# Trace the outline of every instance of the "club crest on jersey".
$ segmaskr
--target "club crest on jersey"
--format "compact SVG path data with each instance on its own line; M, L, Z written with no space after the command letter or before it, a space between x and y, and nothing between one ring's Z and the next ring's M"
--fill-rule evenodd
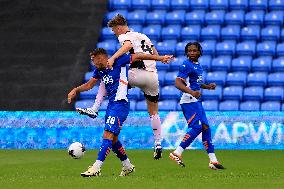
M113 83L113 79L112 76L106 75L104 77L103 75L102 81L106 84Z

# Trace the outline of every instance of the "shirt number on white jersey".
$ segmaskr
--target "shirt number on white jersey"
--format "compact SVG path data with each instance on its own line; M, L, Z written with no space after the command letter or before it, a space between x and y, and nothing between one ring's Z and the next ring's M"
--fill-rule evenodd
M114 124L115 122L115 117L109 116L108 117L106 123L109 124Z
M151 46L150 46L146 44L145 45L145 40L142 40L141 43L141 47L144 52L150 52L148 53L153 54Z

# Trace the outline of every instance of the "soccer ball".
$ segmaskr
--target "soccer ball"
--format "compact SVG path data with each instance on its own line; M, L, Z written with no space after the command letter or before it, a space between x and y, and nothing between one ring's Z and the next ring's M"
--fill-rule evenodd
M82 144L78 142L75 142L73 143L69 146L68 151L69 155L75 159L77 159L81 158L84 154L86 150L83 144Z

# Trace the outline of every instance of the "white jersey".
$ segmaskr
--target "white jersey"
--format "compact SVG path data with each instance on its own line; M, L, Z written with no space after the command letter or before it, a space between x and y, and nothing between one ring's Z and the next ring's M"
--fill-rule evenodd
M118 38L120 44L123 45L125 41L130 41L132 44L133 50L134 52L132 53L138 53L153 54L152 49L153 45L150 39L144 34L136 32L130 31L129 31L124 34L119 35ZM146 68L145 69L145 70L153 72L157 72L156 65L156 61L154 60L143 60L144 63Z

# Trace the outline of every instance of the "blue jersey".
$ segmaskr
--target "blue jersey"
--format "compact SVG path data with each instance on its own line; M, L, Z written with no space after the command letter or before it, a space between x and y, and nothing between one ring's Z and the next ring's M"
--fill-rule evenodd
M124 54L115 60L114 64L112 69L109 69L99 70L95 68L93 76L93 78L99 79L103 82L104 82L106 90L109 100L109 102L119 101L120 100L124 100L128 101L128 68L127 64L130 64L131 59L131 55L128 55Z
M180 64L179 71L177 77L183 80L190 89L195 91L200 90L200 87L203 82L202 76L203 70L200 64L198 63L193 63L193 62L189 60L185 60L181 66ZM181 96L180 104L187 103L195 102L199 100L187 93L183 93L182 98Z

